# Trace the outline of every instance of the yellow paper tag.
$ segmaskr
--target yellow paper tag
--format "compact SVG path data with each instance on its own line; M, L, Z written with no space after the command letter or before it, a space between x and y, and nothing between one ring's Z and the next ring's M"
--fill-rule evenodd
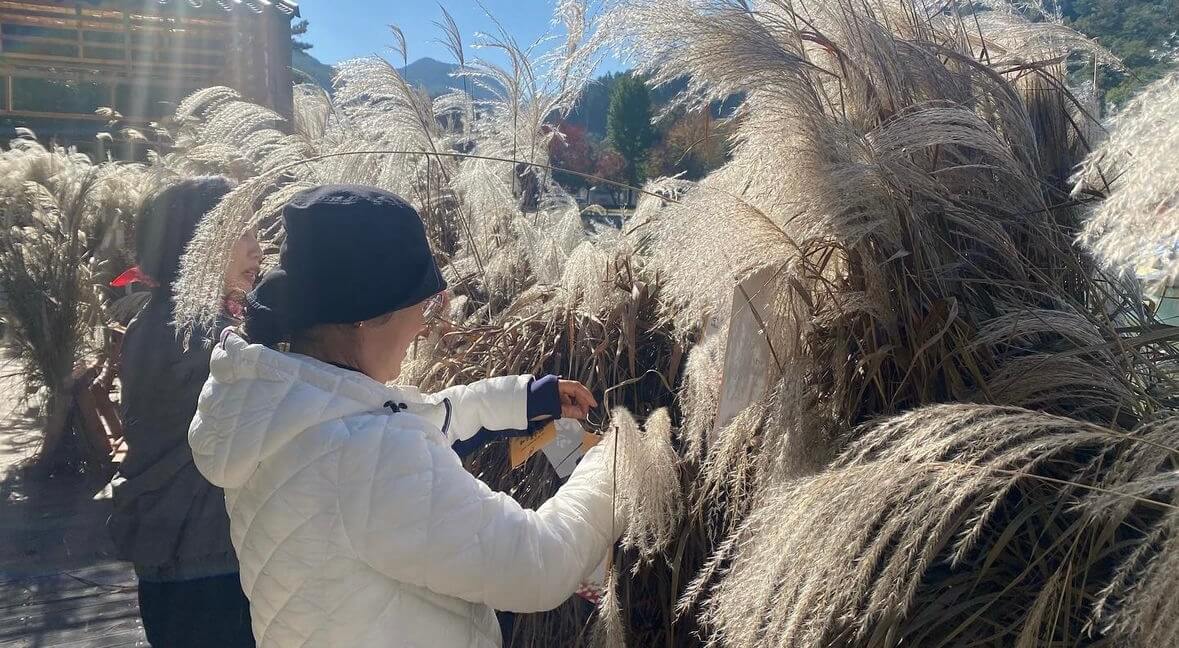
M526 437L515 437L509 440L509 449L510 465L512 470L519 468L531 457L557 438L557 431L555 422L549 422L536 434Z
M595 446L602 441L603 436L592 432L586 431L583 436L583 440L581 446L583 452L587 451Z

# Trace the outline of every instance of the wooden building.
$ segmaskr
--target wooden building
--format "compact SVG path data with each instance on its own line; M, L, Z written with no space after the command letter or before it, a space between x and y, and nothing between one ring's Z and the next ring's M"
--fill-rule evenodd
M299 14L296 3L286 0L0 0L0 140L19 127L31 128L41 139L92 151L96 133L106 129L106 120L94 113L98 107L112 107L132 123L154 122L172 113L178 100L197 89L214 85L229 85L254 101L288 115L291 108L291 19Z

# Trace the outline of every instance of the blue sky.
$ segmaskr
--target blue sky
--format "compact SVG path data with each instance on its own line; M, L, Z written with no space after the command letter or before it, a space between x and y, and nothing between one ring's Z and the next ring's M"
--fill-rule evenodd
M392 38L387 26L396 23L407 36L410 62L426 56L452 63L452 58L441 45L434 42L442 33L432 23L442 17L437 2L413 0L302 0L298 3L302 14L311 24L306 39L315 45L311 53L324 63L333 63L353 57L376 54L387 55ZM552 4L550 0L483 0L481 4L506 27L523 46L530 44L549 30L552 17ZM494 26L475 0L443 0L443 4L458 23L469 52L476 33L493 31Z

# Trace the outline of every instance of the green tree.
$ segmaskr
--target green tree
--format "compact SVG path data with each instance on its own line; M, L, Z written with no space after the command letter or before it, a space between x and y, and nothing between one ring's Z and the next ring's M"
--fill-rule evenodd
M599 139L605 139L607 134L607 113L615 82L632 72L617 73L611 72L597 78L585 86L572 112L565 121L579 124L591 135ZM665 105L686 90L688 85L687 77L683 77L650 89L651 105L655 108ZM714 104L714 114L718 116L731 114L738 102L735 98Z
M732 122L718 123L710 111L695 111L679 115L661 136L660 142L649 151L646 164L647 177L671 176L682 174L687 180L699 180L728 160L728 141L733 129Z
M651 122L651 101L649 91L645 83L633 74L625 74L615 82L607 115L607 136L611 146L621 154L627 164L625 177L630 184L638 185L644 178L644 163L647 151L656 137Z
M303 38L306 34L309 28L309 20L303 19L291 25L292 45L293 49L301 52L305 52L314 46L310 43Z
M615 82L622 75L614 73L607 73L586 85L582 92L576 105L566 121L578 124L590 134L599 139L606 138L607 116L612 91Z
M1107 103L1122 104L1144 85L1161 77L1177 65L1176 54L1179 49L1179 0L1068 0L1061 5L1067 23L1075 29L1097 39L1100 43L1122 59L1130 74L1107 70L1100 75L1099 80Z

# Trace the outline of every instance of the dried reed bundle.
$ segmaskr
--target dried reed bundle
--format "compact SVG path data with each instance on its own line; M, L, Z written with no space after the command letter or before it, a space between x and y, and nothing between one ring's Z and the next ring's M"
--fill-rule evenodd
M636 550L643 558L652 559L670 543L679 524L683 503L677 495L680 490L677 455L670 445L671 433L670 415L666 409L657 410L646 421L645 430L641 430L626 409L618 408L612 413L611 422L614 432L613 443L619 446L615 468L619 489L617 493L620 518L628 522L622 541L622 547ZM666 496L669 491L675 495Z
M226 175L240 180L298 160L307 153L308 138L284 133L285 120L272 110L247 101L236 91L227 87L211 87L196 92L181 101L171 123L174 151L163 156L163 163L182 175ZM306 96L303 88L299 93L297 114L306 113L304 107L315 102ZM309 126L305 120L296 120L297 124Z
M1179 454L1175 450L1179 432L1179 418L1172 412L1136 431L1135 435L1140 441L1114 463L1111 473L1132 480L1117 493L1098 493L1088 507L1098 520L1118 519L1136 502L1129 497L1145 498L1168 505L1161 521L1145 531L1145 538L1136 544L1130 556L1121 562L1109 584L1098 599L1094 625L1111 637L1117 645L1138 646L1174 645L1179 639L1179 597L1174 596L1179 589L1179 468Z
M447 17L444 35L459 60L461 77L494 92L492 100L477 105L468 92L457 91L433 100L404 80L391 63L379 57L347 61L338 68L335 98L305 87L296 91L294 122L286 123L269 111L242 101L232 90L210 87L184 100L177 114L177 149L165 162L183 172L215 170L247 178L205 221L186 254L177 286L177 318L183 322L209 321L217 312L223 267L234 242L244 229L263 226L266 237L278 242L283 234L273 219L287 198L305 187L331 182L375 185L405 196L422 214L436 250L454 266L446 272L478 293L481 301L500 309L531 284L530 275L556 283L568 255L583 239L575 203L561 187L534 165L547 165L548 142L556 133L547 120L568 112L593 69L597 49L587 34L587 16L580 2L562 2L558 8L566 30L565 42L542 56L521 48L503 31L482 45L508 53L509 66L498 66L480 59L466 60L457 26ZM550 239L530 234L556 225L566 232L554 246Z
M977 42L990 42L986 31L949 13L928 13L921 3L820 1L747 6L742 3L657 0L618 3L611 23L616 38L658 82L691 75L689 101L746 94L732 161L663 212L654 231L652 265L663 276L670 318L686 336L710 320L725 322L734 285L759 268L774 268L777 302L765 316L785 381L807 380L807 386L778 389L777 419L810 429L762 437L770 445L796 434L837 451L848 431L871 417L938 401L980 401L1025 405L1131 428L1148 400L1135 356L1106 348L1120 337L1110 312L1135 324L1139 296L1123 284L1106 277L1071 242L1079 221L1058 172L1078 143L1062 130L1068 98L1056 60L980 62ZM1018 24L1023 42L1036 28L1050 31L1033 51L1070 43L1057 25ZM1046 389L1063 370L1079 380L1064 389ZM767 446L765 454L779 464L791 451ZM715 241L699 235L700 230L729 232ZM1003 34L1011 34L1016 17L1005 16ZM1077 399L1097 399L1083 412ZM1049 363L1043 355L1069 354Z

